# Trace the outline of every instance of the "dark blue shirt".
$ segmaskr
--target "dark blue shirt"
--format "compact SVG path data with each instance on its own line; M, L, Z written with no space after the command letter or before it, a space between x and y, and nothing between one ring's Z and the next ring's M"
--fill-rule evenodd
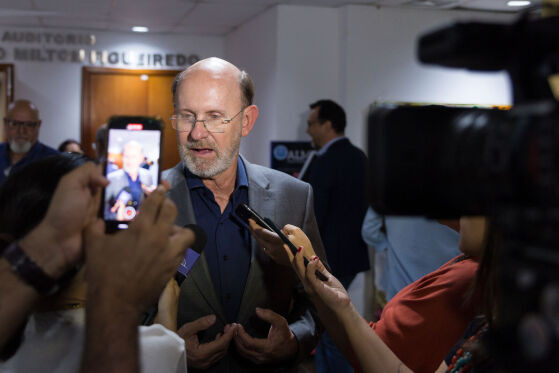
M22 168L28 164L34 161L54 155L59 154L58 151L43 144L37 141L31 148L24 158L23 158L14 165L12 165L9 150L9 144L6 142L0 144L0 184L2 184L10 173L14 172Z
M127 177L130 188L131 193L130 193L134 202L135 202L134 207L137 208L143 195L143 190L142 192L140 177L138 173L136 180L137 181L133 181L130 176L126 171L125 173L126 177Z
M250 235L244 223L233 213L237 205L242 202L248 203L248 181L245 168L242 161L238 157L237 170L237 177L234 191L230 198L229 202L222 214L219 206L215 200L213 193L204 185L201 179L186 169L186 180L188 185L197 224L207 233L207 241L204 251L213 283L217 294L220 298L228 323L235 322L237 317L249 270L251 255Z

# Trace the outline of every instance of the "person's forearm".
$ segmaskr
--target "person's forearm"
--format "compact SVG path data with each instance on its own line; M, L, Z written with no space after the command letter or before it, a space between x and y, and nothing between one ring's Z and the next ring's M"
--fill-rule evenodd
M373 373L377 372L381 373L392 372L411 372L389 348L371 328L366 321L358 312L352 303L348 310L338 315L342 325L341 329L345 330L353 351L359 362L361 367L364 372Z
M101 296L92 296L91 290L88 294L88 306L86 310L86 336L81 371L85 373L96 372L139 372L138 324L140 316L136 310L123 307L116 301L105 299Z
M14 335L26 320L31 313L34 306L39 298L39 295L33 288L22 282L12 270L10 264L4 259L0 259L0 351L3 350L6 344Z
M344 356L349 362L351 357L349 352L350 348L350 344L349 339L340 320L336 316L318 297L314 297L313 302L315 305L320 319L330 337L335 343L339 350L343 353Z

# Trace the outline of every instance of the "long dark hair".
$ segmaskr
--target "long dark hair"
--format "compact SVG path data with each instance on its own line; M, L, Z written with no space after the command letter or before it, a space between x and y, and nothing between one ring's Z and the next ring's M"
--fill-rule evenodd
M0 232L3 236L7 236L14 240L20 239L36 227L46 214L49 204L60 179L67 173L89 161L86 156L70 153L64 153L36 161L10 175L0 189Z
M498 314L499 284L499 258L501 247L501 241L502 235L496 226L488 219L486 234L485 247L481 256L473 286L476 292L480 293L481 307L481 312L486 318L489 325L495 322Z

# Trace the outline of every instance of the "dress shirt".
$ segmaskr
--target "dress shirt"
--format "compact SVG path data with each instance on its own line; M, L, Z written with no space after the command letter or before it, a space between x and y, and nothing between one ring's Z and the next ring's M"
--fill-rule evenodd
M433 220L429 220L423 217L391 216L383 217L369 207L363 223L362 235L365 242L374 248L376 252L386 252L386 267L382 269L381 287L385 289L387 301L393 298L401 289L425 275L434 271L453 257L460 254L458 248L459 234L452 229ZM381 229L384 221L386 233Z
M204 230L207 236L207 241L204 251L214 287L221 300L228 322L235 322L243 294L250 265L251 254L250 235L245 225L234 213L235 207L241 202L248 203L248 181L245 168L240 158L238 158L237 167L237 176L235 188L230 200L222 214L219 206L215 200L213 193L204 185L201 179L185 168L187 184L189 188L197 224Z

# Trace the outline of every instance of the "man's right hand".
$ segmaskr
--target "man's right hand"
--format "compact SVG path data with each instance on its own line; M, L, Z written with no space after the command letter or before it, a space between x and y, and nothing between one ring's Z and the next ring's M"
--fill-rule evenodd
M185 324L176 333L184 339L187 352L187 356L188 366L197 369L206 369L222 359L226 354L232 339L236 331L236 326L229 324L224 327L224 332L217 335L214 341L208 343L200 344L197 333L207 329L215 323L216 319L216 315L209 315Z

